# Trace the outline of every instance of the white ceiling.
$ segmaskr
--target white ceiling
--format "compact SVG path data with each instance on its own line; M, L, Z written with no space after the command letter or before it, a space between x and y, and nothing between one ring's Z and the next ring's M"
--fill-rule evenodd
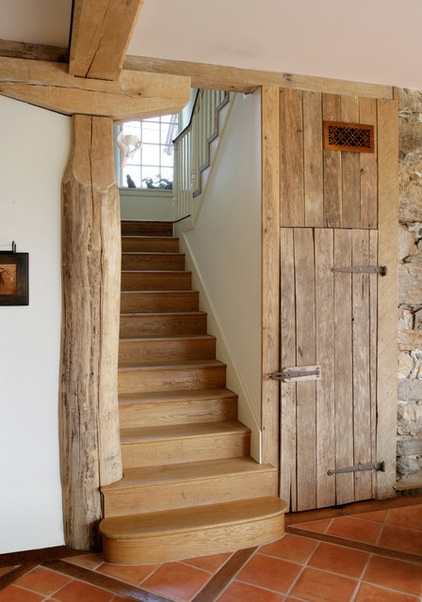
M127 54L215 64L244 68L312 75L356 81L394 85L422 90L422 0L145 0ZM0 38L4 39L68 47L71 6L72 0L0 0Z

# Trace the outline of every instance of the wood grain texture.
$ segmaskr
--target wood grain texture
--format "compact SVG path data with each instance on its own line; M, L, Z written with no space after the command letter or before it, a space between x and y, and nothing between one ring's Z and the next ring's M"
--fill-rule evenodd
M316 290L316 360L321 368L321 380L316 383L317 447L316 459L317 491L317 507L331 506L335 504L335 479L327 475L327 470L335 465L335 386L334 358L335 352L334 307L334 276L332 272L334 249L333 231L329 229L315 229L315 268Z
M60 389L61 473L66 544L71 547L89 550L98 544L96 525L102 514L99 485L109 483L121 477L122 472L118 426L117 374L119 327L120 277L120 222L118 190L114 174L112 120L77 116L73 120L73 147L62 185L63 320Z
M280 239L280 302L281 368L296 365L296 332L295 309L295 284L294 251L293 229L282 228ZM297 511L297 480L296 473L297 469L296 446L297 438L296 415L296 383L281 383L281 416L280 431L281 435L280 448L281 457L280 462L281 475L280 488L280 496L288 500L291 510Z
M280 158L280 225L285 227L294 226L303 226L305 222L305 208L304 185L304 149L302 103L302 91L286 90L280 90L280 135L281 139Z
M144 0L74 0L70 50L69 73L76 76L108 80L117 80L120 74L128 45Z
M353 319L352 312L351 281L351 274L335 272L334 277L334 296L335 300L334 317L336 345L334 369L335 373L335 421L336 443L336 468L353 465L353 381L352 330ZM336 230L334 234L334 266L338 267L351 265L352 261L351 236L351 230ZM336 485L336 504L343 504L354 500L354 483L353 472L335 475Z
M398 102L397 94L393 102L378 102L378 151L379 175L379 264L387 266L387 274L378 280L378 293L380 301L378 324L378 378L377 397L378 401L377 412L377 457L385 462L386 471L377 473L377 497L382 498L394 496L393 486L396 478L396 447L395 443L397 423L397 294L398 221Z
M313 229L297 228L294 232L295 260L296 330L296 366L316 364L315 288L315 269ZM316 417L316 382L302 382L297 384L297 412L296 416L297 432L297 486L298 510L304 510L316 507L316 442L317 438Z
M322 97L321 93L303 92L303 123L304 151L304 180L305 226L320 227L324 225L324 217L323 168L322 127L323 124L322 113Z
M279 258L279 213L280 209L279 196L279 157L280 151L279 128L279 89L263 86L262 91L261 107L262 156L262 310L262 461L278 468L279 460L279 384L269 378L269 374L278 370L280 361L279 352L280 331L279 300L280 289Z
M354 458L354 464L371 462L371 410L370 387L370 317L369 274L353 274L352 279L353 344L353 395L354 399L353 408ZM362 266L369 265L369 240L368 231L358 230L352 230L352 253L354 266ZM355 500L367 499L371 497L372 490L371 485L371 471L354 472L355 488Z
M378 145L376 133L374 136L374 153L364 153L360 154L361 179L361 228L377 229L378 225ZM375 99L366 98L366 99L361 98L359 102L359 118L361 123L374 126L374 131L376 131L377 119L377 103Z
M325 227L329 227L338 228L342 227L342 184L341 167L342 153L326 150L324 150L324 223ZM339 121L341 114L341 100L339 96L326 94L323 98L323 119L327 121Z
M9 58L3 57L0 61L0 94L67 115L79 114L110 117L117 121L142 118L178 112L188 103L190 96L190 78L147 73L138 73L122 70L118 81L105 81L72 76L67 71L67 65L61 63Z
M361 184L360 161L360 154L353 152L342 152L342 226L350 228L361 228ZM357 123L359 119L359 103L357 97L341 97L341 121L352 123Z

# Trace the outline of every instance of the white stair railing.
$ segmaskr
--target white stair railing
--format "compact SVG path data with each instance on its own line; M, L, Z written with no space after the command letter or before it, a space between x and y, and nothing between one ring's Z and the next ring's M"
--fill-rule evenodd
M190 122L174 141L174 192L175 218L180 220L190 215L192 223L194 222L194 199L202 193L202 174L210 166L210 144L218 137L219 129L219 112L229 101L229 92L214 90L198 90L192 112Z

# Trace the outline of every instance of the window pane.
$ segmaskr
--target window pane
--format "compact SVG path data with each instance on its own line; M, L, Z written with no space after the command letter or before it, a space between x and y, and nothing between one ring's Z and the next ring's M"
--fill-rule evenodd
M157 145L144 145L142 148L142 163L145 165L155 165L160 166L160 147Z
M126 167L120 170L119 178L122 186L127 187L126 176L129 172L137 187L146 187L145 178L150 179L153 186L157 188L160 184L159 177L172 182L173 178L173 164L174 158L172 141L178 132L178 115L167 115L162 117L150 118L145 120L128 122L122 124L123 135L133 135L142 141L142 145L133 156L128 158Z
M172 154L168 155L165 151L162 151L161 158L161 162L162 166L167 167L172 167L173 165L173 156Z

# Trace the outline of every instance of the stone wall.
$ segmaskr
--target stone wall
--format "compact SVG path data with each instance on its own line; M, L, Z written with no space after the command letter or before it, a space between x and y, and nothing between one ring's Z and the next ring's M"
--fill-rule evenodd
M422 92L407 90L400 90L399 99L399 187L399 306L398 345L399 360L398 365L398 421L397 444L397 475L399 482L422 485Z

